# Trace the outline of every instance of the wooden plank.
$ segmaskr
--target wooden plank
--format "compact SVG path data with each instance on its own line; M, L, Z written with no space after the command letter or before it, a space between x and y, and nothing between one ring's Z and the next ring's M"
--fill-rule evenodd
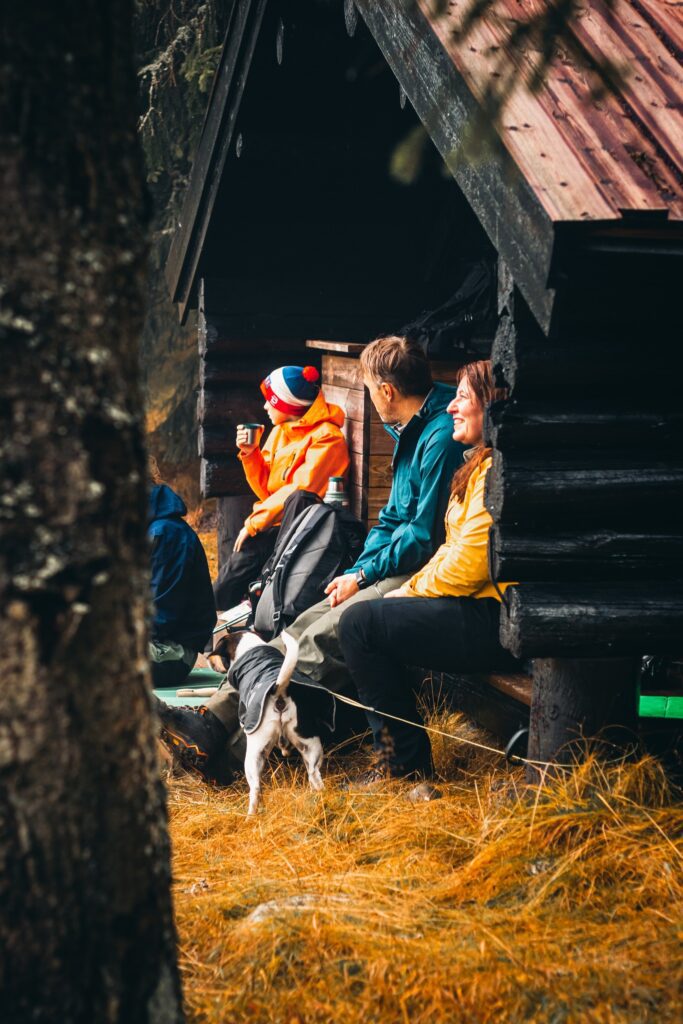
M363 389L362 377L358 360L351 357L324 354L322 358L322 373L323 381L332 385L359 390Z
M306 339L306 347L309 348L349 355L359 355L368 343L351 342L345 341L338 341L327 339Z
M342 429L350 450L360 452L367 451L371 454L393 454L395 447L395 442L380 422L371 422L368 430L364 429L364 425L361 421L347 420Z
M651 654L676 654L680 652L680 625L683 620L683 585L679 582L631 583L627 581L617 584L528 584L507 589L501 617L501 642L515 656L521 658L552 657L585 658Z
M347 419L361 422L365 422L366 410L369 401L365 389L358 390L346 387L341 387L329 384L323 378L322 390L326 400L335 404L342 408Z
M368 485L375 488L385 488L388 492L391 486L393 478L392 465L392 461L390 455L382 455L374 454L369 457L369 462Z
M377 519L379 513L386 504L389 492L387 488L379 487L368 487L364 496L367 502L367 512L366 514L368 519ZM355 484L351 490L355 500L359 502L361 491Z

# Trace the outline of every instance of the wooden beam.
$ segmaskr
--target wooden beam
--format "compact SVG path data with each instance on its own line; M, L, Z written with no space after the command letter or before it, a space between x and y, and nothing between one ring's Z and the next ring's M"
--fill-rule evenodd
M623 404L623 396L606 394L591 403L578 397L556 398L533 401L496 402L487 411L485 422L485 443L502 450L557 450L563 446L595 448L598 444L600 449L633 447L654 452L663 449L683 450L683 410L679 407L644 409L635 406L635 400L628 405Z
M231 6L226 37L200 140L178 226L173 238L166 266L166 274L172 300L178 303L181 322L185 320L195 289L195 280L201 252L221 179L243 93L266 6L266 0L236 0Z
M683 583L658 581L649 583L573 584L527 584L508 589L501 619L501 643L517 658L551 657L586 658L631 655L676 653L680 651L680 625L683 620Z
M650 580L654 579L671 580L683 578L683 530L655 533L645 530L634 532L619 531L613 528L586 530L570 526L564 533L532 531L527 525L499 524L492 528L490 547L490 568L494 579L501 580L521 580L527 582Z
M496 523L546 523L550 531L561 523L615 523L650 524L661 518L670 521L675 516L680 517L680 497L683 492L683 463L680 459L657 459L655 454L623 451L618 453L589 451L562 457L545 454L515 455L494 451L492 466L487 479L486 504Z

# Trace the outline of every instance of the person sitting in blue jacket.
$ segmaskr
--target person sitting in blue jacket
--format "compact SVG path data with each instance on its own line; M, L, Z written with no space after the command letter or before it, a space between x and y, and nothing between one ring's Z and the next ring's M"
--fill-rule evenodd
M216 614L211 581L205 552L197 535L183 519L188 510L181 498L164 483L152 487L149 500L148 536L151 546L151 583L154 612L151 628L150 652L153 686L168 687L180 685L193 669L198 654L206 646L216 622Z
M445 518L452 476L463 460L463 446L453 440L453 418L445 411L455 396L456 388L432 380L430 365L421 348L405 337L387 336L370 343L362 352L360 362L363 378L374 406L395 443L392 486L387 504L380 512L378 524L369 532L362 552L354 566L327 586L327 598L304 612L286 630L299 641L297 669L316 681L342 689L348 679L337 634L339 619L348 606L360 601L380 597L402 585L429 560L445 538ZM200 709L161 708L162 741L166 732L168 747L181 762L202 774L204 767L215 763L221 748L237 729L235 693L226 684ZM283 651L279 638L270 643Z

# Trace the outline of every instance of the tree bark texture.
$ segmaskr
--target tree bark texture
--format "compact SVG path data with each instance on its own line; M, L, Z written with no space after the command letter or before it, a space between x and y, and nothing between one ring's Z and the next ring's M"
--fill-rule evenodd
M164 798L156 761L146 646L148 591L142 415L138 360L146 252L146 200L135 129L137 98L131 58L131 0L44 1L9 5L3 17L0 69L0 156L2 283L0 321L0 1016L4 1024L24 1022L176 1022L182 1019L169 888L170 874Z

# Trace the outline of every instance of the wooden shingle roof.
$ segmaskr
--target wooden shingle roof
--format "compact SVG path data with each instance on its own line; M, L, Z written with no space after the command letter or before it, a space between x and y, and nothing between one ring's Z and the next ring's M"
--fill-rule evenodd
M572 33L589 57L599 63L608 60L622 72L618 93L606 92L597 100L590 95L595 79L567 52L560 54L537 93L531 95L525 82L539 56L531 46L512 52L504 46L512 25L546 3L541 0L499 0L462 40L455 32L472 0L453 0L444 14L435 14L430 0L417 1L447 54L477 100L481 102L493 80L514 68L515 84L504 107L499 134L514 161L552 221L618 220L627 211L661 211L677 221L683 219L683 8L673 0L615 0L611 9L601 0L586 2L572 23Z

